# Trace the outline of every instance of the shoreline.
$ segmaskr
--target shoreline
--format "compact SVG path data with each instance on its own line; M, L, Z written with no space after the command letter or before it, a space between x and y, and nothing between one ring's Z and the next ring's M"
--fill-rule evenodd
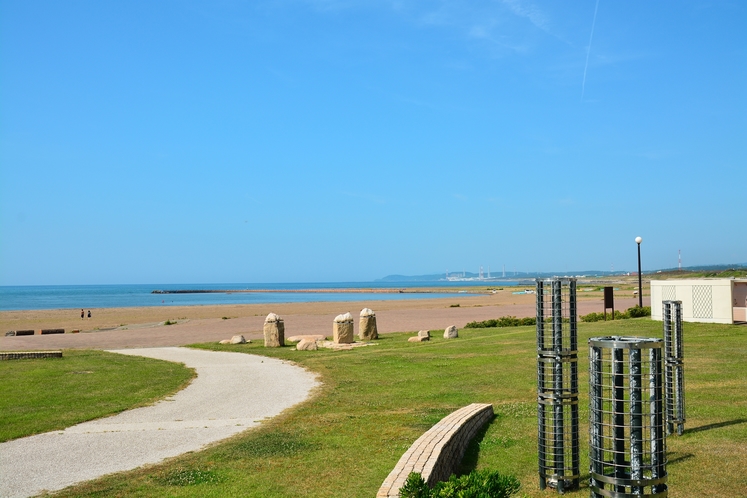
M442 294L490 294L491 290L487 290L476 291L471 289L451 288L410 288L404 287L402 288L325 288L315 289L311 288L297 289L239 289L235 290L227 289L222 290L200 289L153 290L151 294L165 295L172 294L186 294L219 293L231 294L238 293L308 293L331 294L400 294L404 293L413 294L431 294L435 293Z
M0 311L0 351L10 351L56 349L104 349L146 347L179 346L203 342L216 342L240 334L251 340L262 340L264 319L271 312L279 314L285 321L285 335L320 334L331 337L334 317L340 313L351 312L355 318L356 334L358 326L358 314L362 308L372 308L376 314L379 333L404 332L423 330L442 330L452 324L462 329L466 323L508 316L525 317L535 315L535 294L513 294L509 289L492 294L456 294L446 297L399 300L364 301L327 301L309 302L138 307L92 309L92 319L81 319L79 309ZM601 312L603 305L601 292L578 293L578 313ZM37 330L63 327L67 333L63 334L4 337L8 330ZM615 295L616 309L622 310L637 304L630 292L622 291ZM81 330L76 335L70 330ZM176 322L166 326L165 321Z

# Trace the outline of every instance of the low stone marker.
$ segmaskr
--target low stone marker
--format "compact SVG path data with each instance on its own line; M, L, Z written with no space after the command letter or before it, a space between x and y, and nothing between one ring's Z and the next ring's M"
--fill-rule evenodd
M284 320L275 313L269 313L265 320L263 331L264 333L264 347L280 347L284 346Z
M430 339L430 332L427 330L422 330L420 331L419 331L417 336L411 337L408 340L408 342L422 342L429 341Z
M447 327L444 332L444 337L445 339L449 339L458 338L458 330L456 326L452 325L452 326Z
M56 334L63 334L65 333L65 329L43 329L40 331L41 335Z
M27 336L34 335L36 331L32 330L18 330L16 331L15 332L15 336Z
M374 340L378 338L376 319L375 313L370 308L365 308L360 311L359 334L359 338L363 341Z
M348 344L354 342L354 325L352 316L349 312L347 313L338 315L334 320L333 325L333 342L339 344Z
M223 344L244 344L251 343L251 340L246 340L243 335L236 335L229 339L222 340L218 343Z
M303 339L296 344L296 349L300 351L309 351L318 350L318 345L316 340Z

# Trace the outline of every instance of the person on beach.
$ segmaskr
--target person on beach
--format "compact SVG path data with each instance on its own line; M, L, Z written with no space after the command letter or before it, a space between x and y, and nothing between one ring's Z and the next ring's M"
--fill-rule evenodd
M81 319L84 319L85 313L84 315L84 311L85 310L81 309Z
M87 314L87 318L90 319L91 317L91 311L89 310Z

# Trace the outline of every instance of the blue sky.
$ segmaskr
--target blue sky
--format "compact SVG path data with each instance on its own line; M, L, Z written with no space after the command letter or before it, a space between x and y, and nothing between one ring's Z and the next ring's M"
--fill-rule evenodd
M131 2L0 0L0 285L38 284L365 281L391 274L421 274L462 270L523 271L634 270L637 264L634 237L642 236L643 270L676 266L679 249L685 265L746 262L747 102L747 4L739 1L401 1L290 0L241 2L149 1Z

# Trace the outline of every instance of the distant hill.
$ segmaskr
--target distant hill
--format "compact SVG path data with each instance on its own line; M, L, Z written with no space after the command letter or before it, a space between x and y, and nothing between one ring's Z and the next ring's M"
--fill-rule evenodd
M376 282L407 282L430 281L436 281L445 279L445 274L433 274L429 275L408 276L404 275L389 275L382 278L376 280Z
M524 280L539 278L549 278L555 276L583 276L590 277L597 276L601 277L627 274L627 272L615 272L599 270L580 270L578 271L544 272L506 272L506 277L502 277L502 272L492 273L490 279L487 278L487 271L483 276L483 280L498 281L505 280L509 281ZM732 276L732 272L737 276L742 275L747 269L747 263L735 264L706 265L683 267L681 271L677 268L670 268L644 271L643 274L670 274L675 273L700 274L704 273L708 276ZM379 282L435 282L447 280L445 272L436 274L418 275L388 275L375 281ZM475 280L479 279L479 274L470 272L454 272L449 274L449 279L457 281L462 280Z

